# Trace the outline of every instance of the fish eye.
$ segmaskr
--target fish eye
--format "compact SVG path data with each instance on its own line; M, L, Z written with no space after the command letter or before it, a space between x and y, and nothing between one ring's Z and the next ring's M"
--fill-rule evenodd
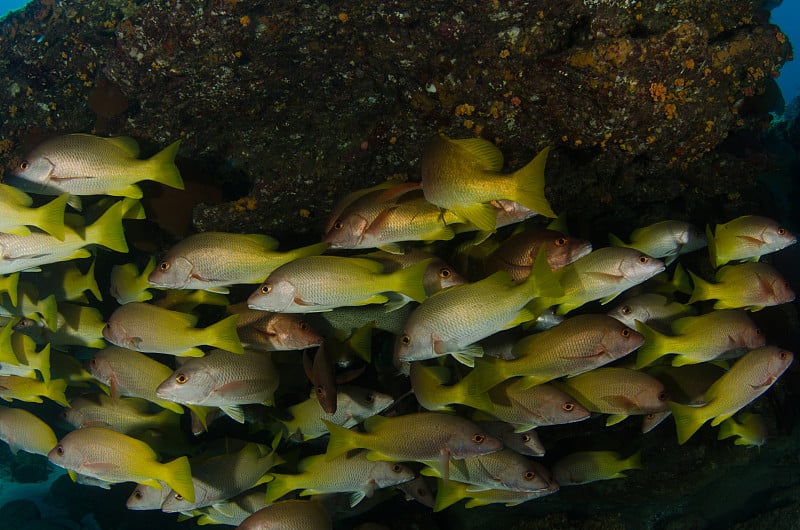
M755 328L755 333L760 336L762 333L761 329L759 328Z
M391 469L392 469L392 471L396 473L400 473L402 470L403 469L401 465L399 464L394 464Z
M95 367L97 363L96 357L95 359L94 357L89 360L89 364L91 367Z
M64 446L60 444L56 446L56 451L57 455L62 456L64 455L65 451L63 447Z
M406 346L410 345L411 339L409 335L403 335L400 340L401 344L405 346Z
M316 394L319 396L324 396L325 393L324 390L323 386L319 385L318 384L315 388Z
M27 170L30 166L29 162L26 160L22 160L19 165L19 169L23 171Z
M176 382L181 385L187 383L189 378L185 374L181 373L176 376L175 379Z
M638 262L643 265L649 263L650 259L648 256L644 255L640 255L638 259Z
M448 268L444 267L439 270L439 274L440 278L445 279L449 278L452 274L451 270Z
M486 439L485 435L481 434L473 434L471 438L472 441L477 444L482 444L485 440Z
M530 481L535 479L536 478L536 474L532 471L526 471L523 476L526 481Z
M782 350L781 352L780 350L779 356L781 360L785 360L789 358L789 352Z
M161 261L159 265L159 269L163 272L165 272L169 270L171 265L170 264L168 261Z
M260 289L261 293L266 295L270 293L272 289L272 287L270 283L264 283Z
M337 230L342 230L344 227L344 223L340 220L336 220L333 226L334 229Z
M786 233L786 229L783 227L779 227L777 230L777 234L780 235L785 235Z
M554 242L557 247L561 247L565 246L567 242L566 238L562 237L558 237Z
M655 418L655 414L654 413L650 413L645 416L647 420L653 420Z
M625 338L629 338L631 335L631 329L627 327L626 327L621 330L621 335Z
M575 407L575 404L571 402L566 402L562 404L562 410L569 412L573 411Z
M631 314L633 312L633 308L631 306L627 305L623 306L622 305L621 310L622 314L627 315Z
M669 395L666 390L662 390L664 391L659 392L658 396L658 400L661 401L666 401L669 399Z
M183 500L183 496L181 494L175 493L174 498L179 501Z
M366 402L371 403L374 401L374 394L372 393L370 393L366 395L365 400Z
M531 441L531 437L529 434L525 433L526 434L522 434L521 438L523 443L527 443Z
M141 499L143 496L142 492L138 489L136 489L133 494L136 499Z
M300 322L299 325L300 330L306 332L304 331L308 331L310 328L309 324L305 322Z

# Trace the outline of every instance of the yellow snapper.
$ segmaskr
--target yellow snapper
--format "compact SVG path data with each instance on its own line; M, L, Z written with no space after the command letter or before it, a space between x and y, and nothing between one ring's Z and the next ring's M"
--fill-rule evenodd
M341 222L347 211L353 211L364 210L367 205L381 205L392 199L396 198L407 192L420 188L419 183L410 183L397 179L389 179L374 186L357 190L349 193L337 202L325 223L323 230L324 235L331 233L336 223ZM368 210L371 214L376 215L376 210ZM365 219L365 222L370 223L371 219ZM390 189L394 190L387 193Z
M102 335L112 344L142 352L161 353L178 356L201 357L204 353L196 346L205 345L227 350L234 353L244 353L236 331L237 316L233 315L201 329L195 327L198 317L194 315L165 309L154 305L138 302L131 302L116 309L109 318Z
M106 345L102 332L105 325L101 312L94 307L68 303L60 303L58 307L58 314L56 320L56 329L52 331L39 318L23 318L15 325L14 329L31 337L39 345L50 343L55 346L84 346L92 348L101 348Z
M188 404L219 407L228 415L241 423L244 423L244 414L239 406L247 404L263 404L272 405L274 401L274 394L279 382L279 374L268 352L245 350L241 355L216 348L203 357L188 359L156 388L156 395L162 399Z
M24 192L6 184L0 184L0 232L23 236L31 234L30 227L35 227L58 239L64 239L64 213L69 195L63 194L44 205L37 208L31 207L33 201L31 197Z
M121 396L138 397L146 400L179 414L183 413L185 409L176 403L158 398L156 394L156 389L161 382L171 376L173 369L139 352L116 346L109 346L97 352L88 362L88 368L93 377L110 388L111 396L116 398Z
M28 317L43 321L46 326L51 330L55 330L57 326L57 302L54 293L42 298L36 285L31 282L24 281L19 283L18 288L18 303L16 307L10 307L4 303L0 304L0 315L11 317Z
M262 282L278 267L300 257L318 255L329 247L322 243L284 252L276 251L278 243L274 238L259 234L244 234L213 232L203 232L188 236L170 249L149 276L148 280L151 286L174 289L199 289L226 294L230 285L237 284L254 284Z
M486 264L486 271L490 273L503 270L509 273L516 282L521 282L530 275L533 263L536 258L540 248L544 247L547 260L552 271L560 269L591 252L593 245L588 241L566 235L557 231L541 229L534 229L521 232L510 237L502 243L488 256Z
M33 232L29 235L22 236L0 233L0 274L7 274L18 271L38 271L40 266L52 263L86 257L92 255L86 247L94 245L102 246L118 252L127 253L128 249L122 224L122 202L120 201L107 209L94 223L87 226L73 226L66 224L63 240L61 240L44 232Z
M161 488L160 480L188 499L194 499L191 471L188 459L184 456L166 463L160 463L157 455L149 445L132 437L101 427L89 427L73 431L64 436L48 454L49 460L54 464L71 472L95 478L112 483L126 482L130 481Z
M498 451L504 447L500 440L488 434L476 424L459 416L436 412L421 412L394 417L372 416L364 422L365 434L350 430L329 422L324 422L331 434L327 449L327 458L332 459L350 450L359 448L368 449L367 458L375 460L402 461L410 460L423 462L437 469L446 479L448 472L450 459L460 459Z
M675 419L679 444L684 444L707 420L712 420L711 426L718 425L746 406L766 391L779 378L792 362L793 353L774 346L765 346L749 352L734 363L731 369L710 386L704 396L705 405L694 407L672 402L668 403Z
M51 380L47 382L43 382L32 379L11 375L6 376L0 376L0 399L8 401L16 400L35 403L43 403L42 397L46 397L65 407L69 406L64 393L67 385L66 381L62 380Z
M695 287L688 303L693 303L705 300L715 300L714 309L742 308L752 311L757 311L765 307L790 302L795 299L795 294L786 280L776 269L764 262L727 265L718 269L715 275L715 283L708 282L693 273L689 272Z
M475 343L499 331L510 328L537 317L525 308L531 300L541 296L557 296L562 290L546 262L543 258L535 262L534 271L528 279L521 283L514 283L508 273L501 271L475 283L456 286L436 293L413 310L395 344L394 357L396 362L430 359L449 354L464 364L472 366L475 358L483 355L483 349Z
M162 484L160 488L139 484L138 483L126 502L126 507L130 510L140 511L143 510L158 510L164 501L172 492L168 485Z
M247 518L238 526L237 530L332 530L333 526L331 516L323 505L318 501L288 500L271 504L259 510Z
M723 309L697 316L684 317L676 320L671 324L672 335L665 335L640 322L637 326L637 330L644 335L645 341L637 353L636 369L642 368L653 363L664 355L677 354L672 360L673 367L709 361L718 358L727 352L735 353L735 350L757 348L766 344L766 339L761 331L745 311L733 309Z
M591 301L599 300L604 305L626 290L647 280L664 270L664 265L662 261L643 254L638 250L619 247L605 247L593 251L561 269L558 274L564 293L561 297L543 297L536 300L531 309L537 316L548 307L558 305L557 314L563 315Z
M451 404L464 405L481 410L492 410L493 406L488 394L484 392L480 393L473 392L469 382L464 380L451 385L447 385L451 378L450 368L444 367L428 367L419 362L411 363L409 377L413 392L419 404L424 408L430 411L452 411Z
M662 382L643 372L617 367L602 367L565 380L557 385L591 411L610 415L605 425L612 425L621 421L630 415L641 415L668 410L667 401L669 397Z
M21 333L14 331L19 321L15 319L8 322L0 331L0 375L13 375L35 379L37 370L45 383L51 379L50 359L51 351L50 344L46 344L41 350L37 352L37 345L32 339Z
M708 246L708 240L702 230L688 222L673 220L665 220L634 230L630 236L630 243L625 243L613 234L609 234L609 241L612 246L632 248L655 258L665 258L665 265L668 266L681 255Z
M599 314L586 314L569 318L556 326L545 331L525 337L516 343L512 349L513 360L508 360L486 357L478 360L474 370L470 375L474 391L482 392L511 377L525 376L522 388L531 387L560 377L577 375L621 358L642 345L645 337L610 316Z
M83 293L90 292L97 301L104 301L95 277L96 258L85 274L80 270L74 262L66 262L49 265L42 273L41 291L54 294L58 302L71 301L83 303L88 303L88 297Z
M273 479L268 483L266 502L274 502L290 492L299 489L303 490L300 495L315 495L327 493L350 493L350 506L353 507L366 497L371 497L377 489L389 487L412 480L415 476L414 472L405 465L394 462L368 460L365 450L341 455L329 460L324 454L307 457L298 463L298 474L293 475L272 473Z
M31 453L46 456L51 449L56 445L58 441L53 431L48 424L32 413L24 409L0 407L0 439L7 443L11 452L16 455L19 450Z
M711 263L715 268L724 265L730 261L745 260L757 261L761 256L780 250L797 242L797 237L771 218L753 215L746 215L716 226L712 235L710 226L707 227Z
M103 394L81 396L70 401L70 408L63 410L62 417L71 425L77 429L88 427L103 427L136 437L136 432L148 429L168 430L178 428L181 415L169 410L163 409L153 412L149 402L141 398L125 397L112 398Z
M192 461L192 470L195 499L184 498L177 490L164 500L160 510L168 513L183 512L216 504L226 500L269 480L271 476L265 474L273 467L285 461L275 453L273 447L255 443L247 443L244 447L237 451L219 455L199 461ZM279 437L273 442L273 446L277 446Z
M732 437L736 438L734 442L735 445L742 445L750 447L758 447L762 446L766 443L768 436L768 429L764 417L755 413L745 412L727 419L721 423L717 439L721 440Z
M570 454L557 461L552 468L553 476L561 486L580 485L602 480L606 480L626 477L624 471L632 469L642 469L640 451L624 459L619 453L612 451L584 451Z
M237 333L244 347L266 351L281 351L300 350L320 345L324 338L314 330L300 315L291 313L275 313L249 309L245 302L227 307L227 313L238 315L237 324Z
M611 310L607 314L632 328L636 328L636 320L658 330L665 328L669 330L669 323L677 318L696 314L697 309L689 305L674 301L661 294L655 293L643 293L625 299L620 305Z
M304 441L320 437L329 433L323 419L349 429L370 417L380 413L394 403L394 399L386 394L365 388L349 385L344 385L337 388L336 402L336 410L335 414L329 414L324 411L313 389L310 398L300 403L288 407L287 412L293 419L285 420L280 420L286 429L290 438L300 438Z
M144 302L152 299L153 295L148 289L151 287L148 278L149 274L155 269L156 263L155 258L151 257L140 273L135 263L128 263L120 265L114 265L111 270L110 277L109 292L121 306L131 302Z
M179 171L174 162L180 143L176 141L150 159L138 160L139 148L135 140L129 137L104 138L87 134L68 134L46 140L31 151L12 172L10 182L26 190L44 194L58 194L66 192L72 195L107 195L142 198L141 189L134 183L145 180L151 180L174 188L183 189L184 185Z
M477 420L482 420L489 417L498 419L513 425L518 434L540 426L557 425L578 422L589 418L589 411L572 397L563 391L550 384L543 384L528 388L523 388L524 379L514 378L497 385L488 392L492 401L492 408L488 411L482 411L472 416Z
M270 274L266 281L248 299L248 306L252 309L270 311L300 313L326 311L343 306L358 306L370 304L381 304L391 301L386 310L404 305L408 298L421 302L426 296L422 281L428 264L426 260L407 268L385 275L383 264L369 259L338 256L312 256L297 259L280 267Z
M495 145L481 138L455 140L442 135L430 139L421 157L422 186L425 198L431 203L454 212L469 221L481 230L492 232L496 229L497 213L489 201L505 199L516 202L547 217L556 217L544 195L545 179L544 170L549 148L545 148L527 165L511 174L500 173L503 166L503 155Z
M436 499L433 512L438 512L464 499L469 499L465 505L466 509L493 504L503 504L507 506L516 506L525 502L543 497L559 491L559 484L550 477L548 488L531 492L516 491L499 489L494 489L478 491L471 491L471 485L449 480L439 480Z
M548 488L549 484L546 476L550 474L540 464L523 456L508 448L504 448L499 451L492 453L449 462L449 480L470 484L468 491L482 491L494 489L501 489L517 491L540 491ZM422 468L421 475L426 476L442 477L440 473L432 467Z

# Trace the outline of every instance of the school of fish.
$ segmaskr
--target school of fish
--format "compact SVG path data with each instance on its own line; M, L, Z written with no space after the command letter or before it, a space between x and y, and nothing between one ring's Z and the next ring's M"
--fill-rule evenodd
M505 172L502 152L489 140L434 137L422 151L419 183L389 181L345 195L328 218L320 243L279 251L280 243L266 234L196 233L175 244L162 257L130 253L124 227L145 217L139 181L150 180L182 190L183 182L174 160L179 142L144 160L133 138L69 134L45 140L20 161L0 187L0 396L9 404L0 408L0 437L13 450L41 454L80 483L106 489L117 483L132 483L128 509L162 511L241 528L328 528L358 506L372 506L396 492L438 511L465 499L467 508L494 503L515 505L558 492L559 488L625 476L627 470L647 468L639 453L625 454L589 447L549 463L538 433L553 425L575 424L601 414L608 426L636 416L645 434L671 416L681 445L707 423L738 445L763 445L768 434L764 419L746 408L782 376L794 354L768 341L749 313L794 300L794 293L780 272L760 258L796 243L796 237L773 219L749 214L702 230L685 221L666 220L631 231L629 242L609 233L610 246L600 247L570 235L545 198L546 148L520 170ZM712 276L682 267L681 256L707 248ZM34 413L45 398L64 407L58 426ZM224 434L229 421L249 425L247 439L232 439ZM110 295L117 308L104 314L99 307ZM250 285L250 296L233 297L241 285Z

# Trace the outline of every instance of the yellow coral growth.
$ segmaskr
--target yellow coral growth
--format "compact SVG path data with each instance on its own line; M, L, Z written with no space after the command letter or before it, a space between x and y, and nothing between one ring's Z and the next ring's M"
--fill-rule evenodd
M658 101L662 102L665 101L667 90L663 84L659 83L652 83L649 89L650 95L653 101Z

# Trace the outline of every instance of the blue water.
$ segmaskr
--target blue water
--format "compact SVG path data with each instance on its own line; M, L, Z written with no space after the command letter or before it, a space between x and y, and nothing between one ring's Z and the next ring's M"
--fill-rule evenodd
M29 3L27 0L0 0L0 18L3 18L8 12L19 9Z
M787 35L794 48L795 60L785 63L777 80L787 103L796 97L800 94L800 58L798 56L800 41L800 3L796 0L783 1L784 2L772 11L772 16L771 21L779 26L783 32Z

